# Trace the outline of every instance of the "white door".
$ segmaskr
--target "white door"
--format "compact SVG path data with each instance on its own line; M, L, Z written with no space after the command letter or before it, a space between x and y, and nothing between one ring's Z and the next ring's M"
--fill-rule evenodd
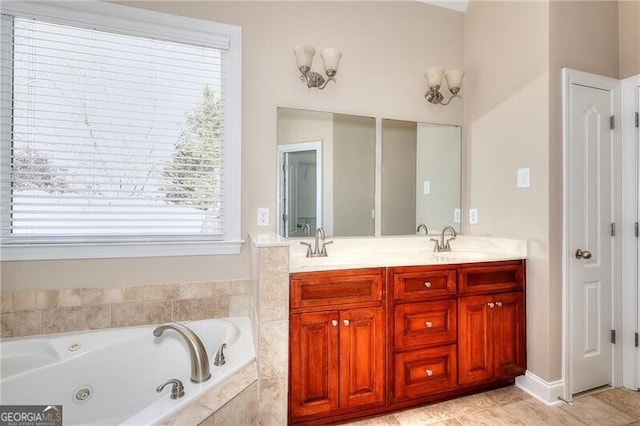
M613 288L613 238L611 234L611 227L614 220L614 184L612 162L615 158L610 118L613 114L613 91L575 84L570 84L569 133L567 148L567 185L568 208L566 219L569 235L567 247L570 252L568 259L571 313L570 321L571 389L572 394L612 383L613 373L613 352L610 333L613 328L612 306Z

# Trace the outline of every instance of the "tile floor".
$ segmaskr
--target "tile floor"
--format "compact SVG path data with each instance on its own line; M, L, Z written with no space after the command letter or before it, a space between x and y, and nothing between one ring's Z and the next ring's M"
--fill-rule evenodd
M413 426L421 426L425 425L436 426L485 425L489 426L534 425L539 426L574 425L604 426L625 425L640 426L640 393L623 388L608 388L574 397L573 405L565 405L550 408L514 386L512 386L426 406L376 418L349 423L348 426L384 426L388 425Z

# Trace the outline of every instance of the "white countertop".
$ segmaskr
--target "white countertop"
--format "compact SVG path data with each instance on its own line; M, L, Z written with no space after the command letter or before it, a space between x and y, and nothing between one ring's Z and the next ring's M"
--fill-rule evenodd
M347 238L327 238L326 242L332 240L332 244L326 246L328 257L306 257L306 247L300 244L301 241L314 243L313 238L293 239L288 240L290 247L290 272L304 272L375 267L409 266L418 265L440 265L466 263L524 259L527 257L527 241L518 240L460 235L450 242L451 252L433 252L434 242L429 239L437 237L435 235L423 236Z

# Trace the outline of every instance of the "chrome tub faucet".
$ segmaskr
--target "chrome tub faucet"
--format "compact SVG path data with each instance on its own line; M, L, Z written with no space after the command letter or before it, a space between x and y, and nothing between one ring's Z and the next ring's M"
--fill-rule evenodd
M424 229L424 235L428 235L429 233L428 229L425 223L420 223L417 228L416 233L420 234L421 229Z
M196 383L201 383L207 381L211 376L208 355L204 346L200 338L189 328L181 324L173 323L169 323L158 326L153 332L154 336L159 337L168 329L174 330L185 339L189 352L191 364L191 382Z

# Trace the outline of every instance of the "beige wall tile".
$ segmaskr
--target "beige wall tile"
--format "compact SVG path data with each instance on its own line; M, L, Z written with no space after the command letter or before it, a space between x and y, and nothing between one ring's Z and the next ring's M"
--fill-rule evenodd
M158 324L173 321L172 310L172 302L168 301L161 302L146 302L142 304L143 322L145 324Z
M204 299L197 299L177 300L173 302L173 315L174 321L182 321L226 317L228 316L228 297L222 296L223 297Z
M258 251L260 256L259 265L260 276L259 279L259 292L260 296L259 301L260 305L259 310L261 321L283 320L288 318L289 290L288 284L289 266L288 260L289 256L288 247L276 247L274 248L262 248Z
M250 299L249 295L233 295L228 297L228 316L232 317L243 316L249 316L250 308Z
M50 309L59 307L59 290L38 290L36 294L36 305L37 309Z
M80 290L80 294L82 306L94 306L101 305L105 304L104 294L102 288L85 288Z
M0 324L1 322L0 335L1 338L18 337L40 334L40 311L19 311L21 312L4 313L0 314Z
M288 368L288 347L289 337L288 333L289 327L288 321L280 321L262 322L260 325L260 341L258 349L258 357L260 369L260 378L263 379L287 376Z
M143 286L143 290L142 296L144 301L172 300L178 299L180 292L180 284L167 284L165 285L149 285Z
M141 325L145 324L143 312L143 303L120 303L111 305L111 327L124 327Z
M179 290L178 299L202 299L209 298L213 297L214 291L211 283L185 283L179 285Z
M214 414L214 426L242 425L243 426L253 426L258 424L258 385L255 381L252 385L247 388L226 404L218 411Z
M0 294L0 312L5 313L13 312L13 303L12 292L3 292L1 293Z
M173 426L196 425L210 416L213 413L208 409L196 403L192 403L187 408L180 411L159 423L162 426Z
M58 307L74 307L81 306L82 302L81 289L60 289L58 297Z
M42 327L41 332L44 334L84 330L109 328L111 323L110 306L95 306L93 307L64 307L52 309L42 310L41 315Z
M12 292L13 306L13 310L16 311L32 310L36 309L36 290L27 290L25 291L16 291Z
M258 424L266 426L281 425L287 424L287 378L260 380L259 384L260 388L259 395L260 395L259 406L259 419Z
M254 361L240 370L232 376L225 380L218 386L213 389L198 400L198 403L208 407L211 411L216 411L243 390L258 379L257 363Z

